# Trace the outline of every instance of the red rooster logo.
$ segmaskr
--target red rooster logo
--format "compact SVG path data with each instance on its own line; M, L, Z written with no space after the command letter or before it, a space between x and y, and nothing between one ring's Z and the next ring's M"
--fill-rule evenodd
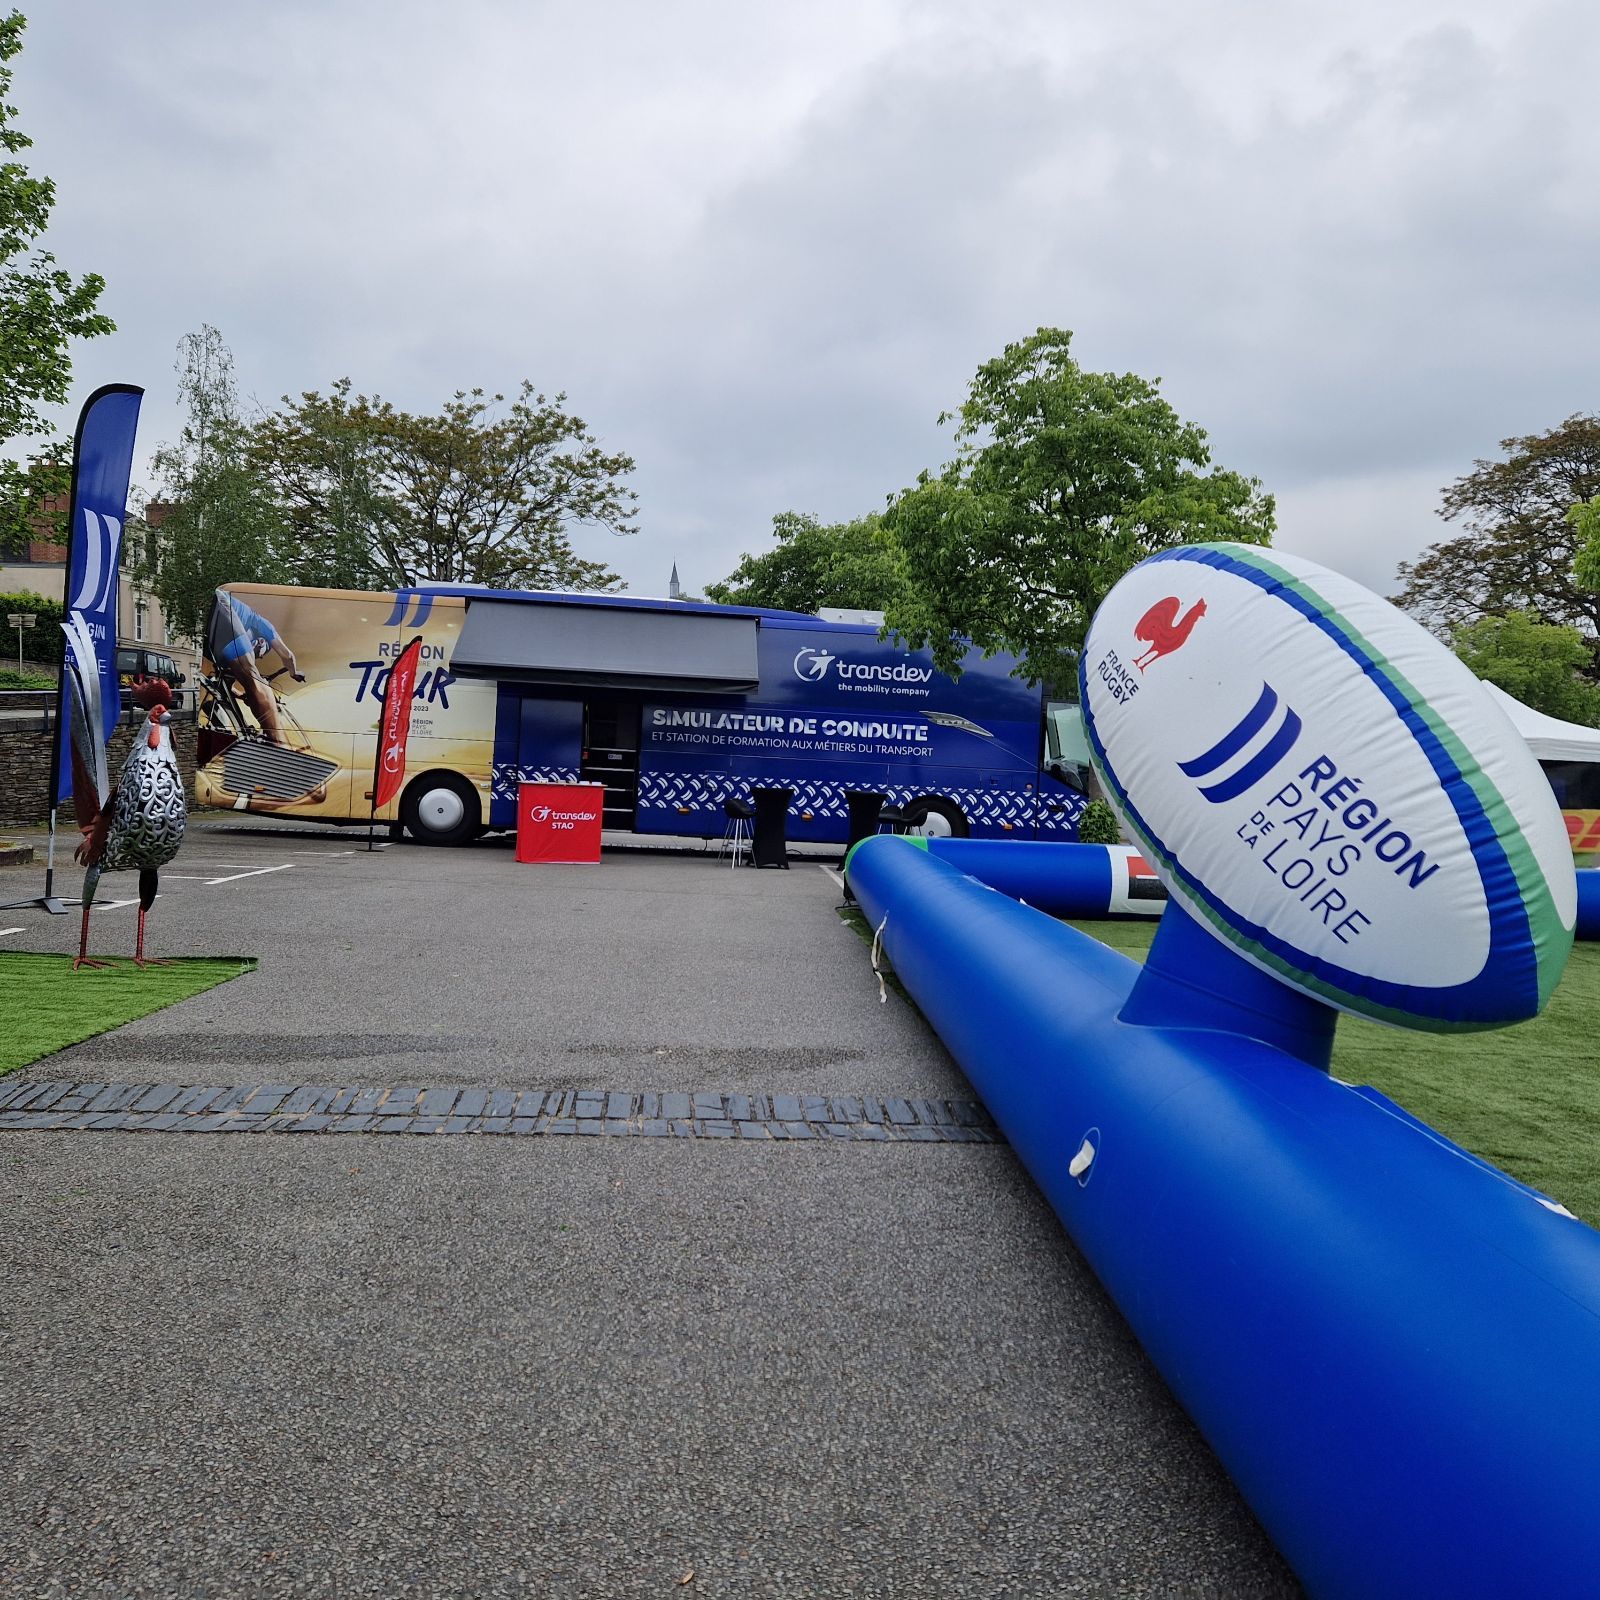
M1204 599L1197 600L1182 617L1178 616L1180 600L1171 595L1153 604L1134 627L1134 637L1151 647L1133 661L1141 673L1154 661L1177 650L1185 643L1198 619L1207 613Z

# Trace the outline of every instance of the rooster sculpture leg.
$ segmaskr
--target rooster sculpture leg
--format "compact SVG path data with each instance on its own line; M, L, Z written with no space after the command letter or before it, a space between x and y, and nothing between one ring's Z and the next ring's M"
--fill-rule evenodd
M172 965L171 961L155 958L146 958L144 954L145 925L147 912L157 895L158 870L154 868L141 869L139 880L139 904L136 949L134 964L140 968Z
M73 964L75 970L87 966L93 968L110 968L111 963L91 958L87 954L91 909L102 870L97 866L90 866L86 872L82 894L82 917L79 950Z

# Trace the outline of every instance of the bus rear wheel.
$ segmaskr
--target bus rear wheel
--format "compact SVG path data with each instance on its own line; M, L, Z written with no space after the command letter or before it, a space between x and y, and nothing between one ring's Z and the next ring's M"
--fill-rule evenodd
M459 775L447 772L430 772L416 779L407 788L401 801L400 816L406 830L416 842L427 845L450 846L465 844L476 836L481 827L481 808L477 791Z
M957 803L943 796L922 796L904 807L908 821L905 831L910 834L937 837L967 838L970 834L970 825L965 813Z

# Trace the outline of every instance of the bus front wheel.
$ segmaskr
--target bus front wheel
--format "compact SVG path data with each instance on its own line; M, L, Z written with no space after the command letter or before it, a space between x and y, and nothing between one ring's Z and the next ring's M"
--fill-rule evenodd
M423 775L409 785L402 799L400 816L406 830L419 844L449 846L465 844L477 835L481 822L481 809L477 791L459 775L446 772L432 772Z
M908 819L906 831L912 834L933 837L966 838L970 833L969 821L961 807L947 797L934 795L918 798L904 808Z

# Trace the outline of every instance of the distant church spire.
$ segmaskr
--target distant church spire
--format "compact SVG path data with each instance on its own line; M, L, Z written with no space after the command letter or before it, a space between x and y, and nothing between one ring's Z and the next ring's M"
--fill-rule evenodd
M669 582L669 598L675 600L681 598L680 582L675 561L672 566Z

